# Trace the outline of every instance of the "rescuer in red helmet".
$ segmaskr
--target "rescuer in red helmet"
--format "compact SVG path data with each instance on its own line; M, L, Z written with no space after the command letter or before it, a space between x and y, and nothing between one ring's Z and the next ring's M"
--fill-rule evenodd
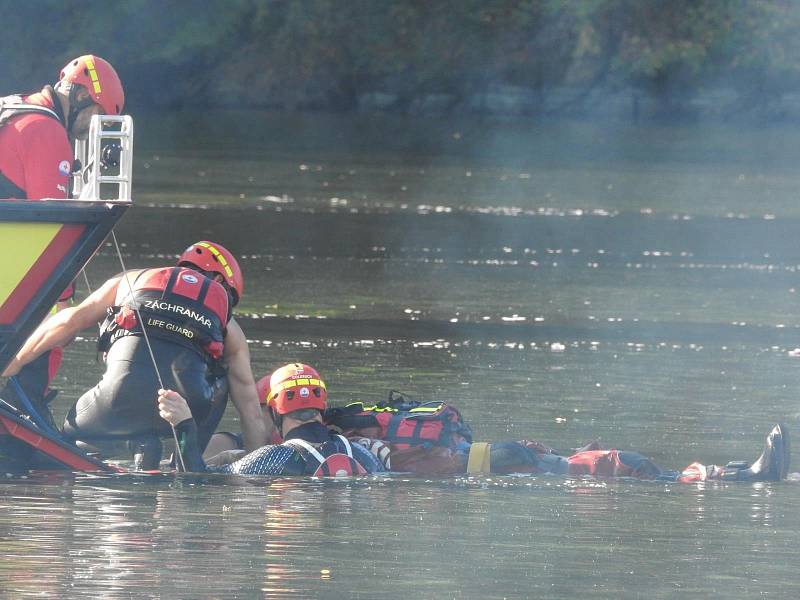
M228 392L242 420L244 442L248 449L258 448L268 442L270 423L262 418L246 338L231 312L245 288L242 274L234 255L217 242L202 241L191 245L179 258L177 265L131 271L111 278L79 305L62 311L44 323L29 339L3 374L12 375L43 352L69 342L80 331L103 320L97 349L105 355L106 371L101 381L82 396L68 413L63 430L68 437L98 446L103 440L120 439L132 441L136 451L143 446L143 468L157 468L161 453L160 437L172 437L169 425L158 417L157 390L163 385L179 391L188 400L192 413L202 428L201 445L205 446L224 410Z
M219 282L224 284L231 294L232 305L237 305L244 291L244 279L238 263L233 255L221 245L205 241L201 241L193 244L185 250L178 260L178 266L187 266L216 278Z
M57 83L46 86L39 92L25 95L13 95L0 98L0 199L63 199L69 196L68 184L73 162L72 142L77 139L85 139L88 133L91 117L97 114L120 115L124 106L124 91L117 73L107 61L94 55L83 55L67 63L61 71Z
M124 92L118 75L108 62L98 56L84 55L69 62L60 72L58 82L47 86L37 93L0 97L0 199L34 200L47 199L65 199L69 197L69 183L73 162L72 141L87 137L91 117L96 114L120 115L124 106ZM36 407L45 413L47 400L55 393L49 390L49 386L61 363L61 348L55 348L50 352L42 355L24 369L17 378L22 389ZM57 310L67 308L74 294L74 286L70 285L60 297ZM0 393L1 397L14 401L18 392L13 386L6 386Z
M187 404L180 394L172 390L159 390L159 414L175 427L183 452L183 459L188 471L208 471L252 475L289 475L348 476L385 471L386 467L369 449L334 432L324 424L322 415L327 406L327 387L315 368L303 363L290 363L278 369L268 378L262 378L258 385L260 400L272 417L282 439L281 443L263 446L250 453L229 454L230 461L218 461L211 467L203 459L198 440L197 427Z

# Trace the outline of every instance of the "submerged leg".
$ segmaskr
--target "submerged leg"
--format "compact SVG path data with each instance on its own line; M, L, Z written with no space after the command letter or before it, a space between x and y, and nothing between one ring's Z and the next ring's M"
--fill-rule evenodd
M510 473L514 472L533 473L545 473L575 475L589 475L597 477L627 477L650 480L664 477L665 473L670 473L669 479L674 479L677 474L673 472L665 472L648 458L636 452L612 450L581 450L567 458L546 450L539 443L524 442L502 442L491 444L491 473Z
M526 441L516 442L507 441L490 444L488 448L490 456L490 472L499 474L510 473L544 473L565 474L567 470L567 458L544 450L544 446L538 443Z
M140 471L145 470L155 470L159 468L163 450L160 438L156 434L140 436L139 438L128 440L128 447L133 456L134 466L134 470Z

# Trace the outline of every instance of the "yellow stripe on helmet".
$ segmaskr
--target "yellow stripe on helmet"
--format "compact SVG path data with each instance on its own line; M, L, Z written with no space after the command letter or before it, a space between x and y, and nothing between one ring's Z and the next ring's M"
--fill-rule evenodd
M97 95L101 93L101 86L99 80L93 61L88 57L85 62L89 73L90 78L92 82L94 91Z
M233 272L227 261L222 253L215 247L207 243L203 242L199 242L197 245L209 250L223 267L227 276L231 278L233 277Z
M326 390L326 385L322 380L313 378L303 378L299 379L287 380L277 385L270 390L270 399L274 399L281 391L297 387L306 386L315 386Z

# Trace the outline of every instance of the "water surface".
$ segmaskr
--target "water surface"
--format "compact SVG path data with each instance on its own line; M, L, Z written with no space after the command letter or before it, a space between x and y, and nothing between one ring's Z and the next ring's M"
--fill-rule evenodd
M127 266L162 265L196 239L215 239L237 253L246 276L246 293L237 315L248 337L257 378L291 359L312 363L324 374L334 403L381 399L394 388L420 399L448 399L460 408L480 440L535 439L568 451L598 437L608 446L640 450L665 467L756 458L768 428L780 419L796 430L798 363L797 271L800 259L794 132L686 128L613 130L579 125L417 123L391 118L379 122L323 117L243 118L241 114L137 120L136 205L117 230ZM796 597L800 587L796 573L797 481L780 484L675 484L559 478L550 476L411 479L398 476L332 481L207 476L100 477L82 475L0 480L1 590L8 597L186 598L339 597L551 598ZM56 384L62 391L53 410L59 418L101 372L91 330L70 346ZM93 288L120 269L117 255L107 245L86 269ZM235 414L229 410L222 428L239 430Z

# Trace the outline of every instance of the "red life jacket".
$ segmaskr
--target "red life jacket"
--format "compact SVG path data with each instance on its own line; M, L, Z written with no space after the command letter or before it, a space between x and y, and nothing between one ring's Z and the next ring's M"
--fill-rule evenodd
M115 341L124 335L142 335L135 309L138 309L149 336L158 337L196 349L216 360L222 357L226 326L231 317L228 293L222 285L198 272L184 267L165 267L142 271L133 282L131 292L121 306L112 307L102 327L98 347L99 351L106 352Z
M14 117L26 114L40 114L55 119L64 126L64 120L55 110L43 105L26 102L22 95L11 95L10 96L0 97L0 129ZM28 192L15 184L0 171L0 198L17 198L28 199Z
M612 450L598 450L582 451L568 457L568 475L590 475L596 477L629 477L641 479L656 479L662 470L644 456L636 452Z
M472 433L457 409L441 402L426 402L407 401L401 396L395 396L391 393L388 401L377 405L366 405L362 402L351 403L344 407L335 407L327 409L324 414L325 423L338 429L347 437L363 437L382 440L391 444L393 456L398 452L421 447L427 449L438 447L454 449L462 442L472 443Z

